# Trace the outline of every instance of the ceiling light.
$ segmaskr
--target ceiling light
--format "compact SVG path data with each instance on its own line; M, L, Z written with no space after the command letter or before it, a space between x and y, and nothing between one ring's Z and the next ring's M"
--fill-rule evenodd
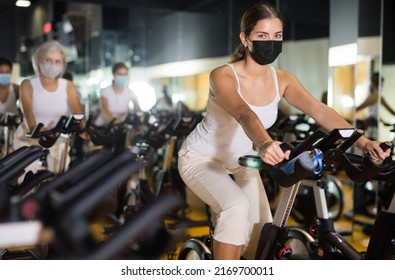
M28 0L17 0L15 4L17 7L29 7L31 4L32 3Z

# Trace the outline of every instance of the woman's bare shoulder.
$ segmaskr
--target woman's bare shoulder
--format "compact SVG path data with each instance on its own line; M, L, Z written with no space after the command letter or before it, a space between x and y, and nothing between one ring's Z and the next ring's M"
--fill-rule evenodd
M30 79L26 79L22 81L19 88L20 89L25 91L29 89L32 90L32 84Z
M231 67L227 64L223 65L222 65L212 70L210 74L210 77L213 78L228 76L231 74Z
M285 79L293 76L292 73L291 73L288 71L283 69L277 68L275 68L276 75L280 78L284 78Z

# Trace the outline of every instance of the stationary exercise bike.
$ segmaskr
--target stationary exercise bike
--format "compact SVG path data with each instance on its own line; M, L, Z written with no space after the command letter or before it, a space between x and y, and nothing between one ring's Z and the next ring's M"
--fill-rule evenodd
M297 147L292 151L308 148L321 149L323 156L322 172L313 175L317 181L316 186L313 186L317 216L317 225L321 232L318 236L326 236L314 247L315 242L313 237L307 234L303 235L306 246L302 247L300 243L296 242L294 237L306 232L300 228L287 228L286 223L288 218L288 214L292 207L295 192L300 181L295 184L290 188L286 188L277 208L272 224L266 224L263 228L255 259L310 259L313 253L321 258L350 259L354 259L371 258L377 251L372 248L376 246L370 246L375 253L367 253L366 256L356 251L341 235L334 231L333 219L330 218L324 189L320 183L320 179L325 172L326 168L334 161L338 162L340 161L347 175L354 181L362 181L367 180L381 173L385 173L387 178L393 176L393 174L387 174L388 170L393 170L388 160L379 165L371 161L369 157L361 157L353 154L345 153L362 134L362 131L356 130L349 134L346 130L335 130L326 136L320 139L316 139L317 132ZM379 246L381 249L382 258L389 258L394 249L389 246L393 239L393 235L394 225L391 213L389 217L385 217L385 222L381 224L379 232L385 232L385 234L381 234L379 238L375 238L375 243L382 242L387 246ZM275 180L283 180L283 182L279 181L280 185L285 186L290 184L277 167L268 167L274 171ZM389 143L382 143L381 146L384 150L390 147ZM312 232L317 231L317 227L312 229ZM351 164L358 161L358 165ZM303 177L299 176L303 182ZM311 140L317 140L313 143Z
M314 194L317 207L317 216L314 224L311 225L309 232L301 229L291 231L288 236L287 244L292 245L297 248L297 254L305 259L343 259L360 260L365 259L369 260L384 259L390 260L395 258L395 195L392 195L388 208L379 212L372 227L371 235L366 252L359 252L340 235L335 229L333 225L333 221L328 215L328 210L325 203L325 194L321 192L319 188L314 187ZM341 160L347 174L353 181L360 182L368 180L379 180L385 182L395 182L395 162L388 160L382 166L378 166L366 157L362 157L362 160L349 157L343 154ZM388 142L381 146L385 149L391 147ZM363 166L362 170L357 166Z
M11 143L12 143L13 137L14 132L16 127L20 124L22 118L21 117L18 113L6 112L5 115L0 116L0 124L2 131L3 144L2 151L2 157L6 156L7 155L11 152L13 151Z
M290 241L288 237L291 229L286 226L299 186L302 180L314 176L320 176L325 169L325 165L338 158L334 156L343 153L362 135L362 131L351 129L336 129L328 134L320 130L315 132L292 150L290 160L277 166L269 166L263 163L260 157L251 155L239 158L239 163L243 166L260 169L264 168L268 169L271 175L278 184L284 188L273 218L273 222L265 224L262 230L260 239L256 253L255 259L290 259L293 255L291 247L286 244ZM211 248L202 240L194 238L187 241L182 247L179 255L179 259L211 259ZM297 157L307 152L323 156L315 165L313 169L307 169ZM293 168L292 172L285 172L284 168L293 161ZM315 169L317 166L321 166L320 170ZM325 190L321 189L322 193ZM321 161L322 165L318 163Z
M267 130L272 138L282 142L288 142L295 146L302 142L320 128L315 121L305 114L291 114L293 115L279 117L274 125ZM344 207L343 184L336 176L337 172L341 169L337 162L333 162L329 169L329 166L321 179L321 184L325 191L329 210L329 214L332 219L337 220L342 216ZM291 212L291 216L295 221L301 225L311 223L314 219L315 213L315 209L313 191L310 185L315 183L315 179L308 178L303 180L300 187ZM261 175L269 201L275 201L279 193L279 187L270 175L267 169L260 169Z

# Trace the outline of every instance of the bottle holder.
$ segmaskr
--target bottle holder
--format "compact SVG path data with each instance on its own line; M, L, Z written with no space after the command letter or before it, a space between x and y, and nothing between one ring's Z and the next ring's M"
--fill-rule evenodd
M314 171L307 169L303 167L299 160L296 161L294 165L294 171L289 174L280 168L288 162L288 161L276 166L272 166L267 164L263 162L259 156L253 155L247 155L239 158L239 164L246 167L258 169L267 169L272 177L276 182L276 183L285 188L290 187L299 181L307 178L314 175Z

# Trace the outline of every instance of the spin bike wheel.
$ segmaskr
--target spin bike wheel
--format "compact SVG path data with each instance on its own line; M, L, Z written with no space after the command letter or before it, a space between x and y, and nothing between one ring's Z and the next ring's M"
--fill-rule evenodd
M308 260L313 258L314 254L314 250L313 250L315 242L314 238L305 231L301 229L295 228L290 228L288 234L287 240L284 244L292 249L292 255L289 259L300 260Z
M294 205L291 212L291 216L295 219L295 221L301 224L307 225L313 223L316 215L315 205L314 201L313 188L309 186L303 186L303 180L295 200ZM343 211L344 205L344 198L342 188L342 183L335 177L330 175L326 175L322 178L322 182L325 190L328 209L329 213L329 217L335 221L341 217Z
M210 250L209 249L205 244L204 242L198 239L192 238L186 241L183 245L180 251L178 258L178 260L210 260L212 259Z

